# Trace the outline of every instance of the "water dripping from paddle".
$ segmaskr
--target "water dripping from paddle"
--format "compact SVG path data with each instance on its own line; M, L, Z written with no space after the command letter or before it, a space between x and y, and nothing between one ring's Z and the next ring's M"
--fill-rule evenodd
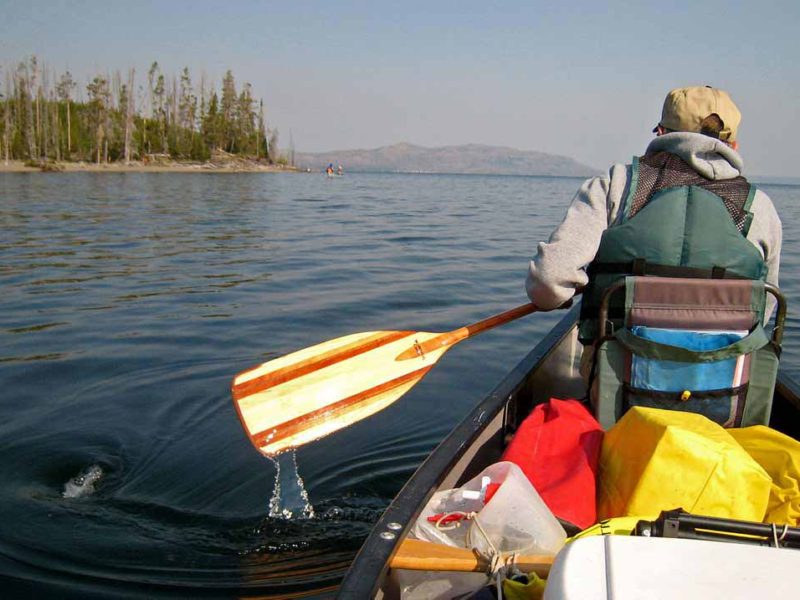
M308 495L298 471L295 450L293 449L269 458L275 464L276 472L273 492L269 505L269 516L273 518L280 518L284 519L301 518L309 519L314 517L314 510L308 499Z

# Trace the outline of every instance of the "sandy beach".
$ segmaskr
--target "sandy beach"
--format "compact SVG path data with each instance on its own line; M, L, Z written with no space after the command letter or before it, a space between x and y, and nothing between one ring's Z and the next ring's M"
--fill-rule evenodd
M130 172L136 173L143 172L205 173L216 172L298 172L295 167L280 165L274 165L248 160L230 160L222 162L216 162L212 161L201 163L166 161L154 162L146 164L140 161L132 161L128 164L119 162L107 163L71 162L48 162L45 167L37 166L31 166L24 161L16 160L11 160L7 162L0 160L0 173L7 172L105 172L111 173Z

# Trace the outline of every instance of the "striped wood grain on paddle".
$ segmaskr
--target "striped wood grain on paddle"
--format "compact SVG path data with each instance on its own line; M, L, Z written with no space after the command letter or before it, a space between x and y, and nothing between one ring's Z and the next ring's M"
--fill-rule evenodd
M397 356L413 347L415 342L422 344L441 334L407 331L380 331L353 334L310 347L268 362L240 374L234 380L232 392L240 418L253 444L264 454L272 455L322 437L378 412L399 398L421 379L450 346L434 349L408 360L396 361Z

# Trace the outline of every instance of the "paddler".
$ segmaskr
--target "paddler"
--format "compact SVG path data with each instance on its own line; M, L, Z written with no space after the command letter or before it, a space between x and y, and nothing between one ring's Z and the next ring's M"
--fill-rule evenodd
M707 86L672 89L665 99L661 119L653 130L656 136L641 157L635 158L631 164L614 164L607 174L589 179L580 187L563 220L547 241L540 243L530 264L526 282L528 297L542 309L552 309L569 300L577 289L585 288L581 318L581 342L591 344L596 333L597 306L603 283L630 274L678 277L696 276L702 265L683 262L671 266L669 256L651 257L660 235L670 239L683 235L687 256L692 256L691 245L708 236L720 235L723 230L731 241L722 256L703 256L704 261L713 260L717 274L739 270L734 276L762 280L777 286L782 238L781 221L771 200L764 192L750 185L742 175L743 161L738 151L737 132L741 118L739 110L727 92ZM732 222L693 222L689 213L671 223L657 223L634 217L653 199L669 200L678 191L699 188L712 192L725 203ZM645 248L658 272L633 273L629 266ZM622 244L615 228L623 224L627 232ZM602 242L605 259L602 263L596 258ZM584 358L581 371L586 373L590 361Z

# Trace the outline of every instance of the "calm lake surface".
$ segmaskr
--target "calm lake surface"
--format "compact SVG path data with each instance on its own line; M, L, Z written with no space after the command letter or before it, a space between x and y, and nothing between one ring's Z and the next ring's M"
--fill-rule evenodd
M229 397L234 374L271 358L349 333L383 329L450 330L526 302L524 279L529 258L558 222L581 180L560 178L352 174L330 180L319 174L0 174L0 530L0 588L4 597L75 598L247 597L277 595L330 596L373 522L426 455L562 315L552 313L530 316L455 346L412 391L385 411L297 451L295 459L314 511L313 519L268 517L277 467L250 446ZM782 366L800 377L798 322L800 185L763 185L784 219L782 288L789 298L790 316Z

